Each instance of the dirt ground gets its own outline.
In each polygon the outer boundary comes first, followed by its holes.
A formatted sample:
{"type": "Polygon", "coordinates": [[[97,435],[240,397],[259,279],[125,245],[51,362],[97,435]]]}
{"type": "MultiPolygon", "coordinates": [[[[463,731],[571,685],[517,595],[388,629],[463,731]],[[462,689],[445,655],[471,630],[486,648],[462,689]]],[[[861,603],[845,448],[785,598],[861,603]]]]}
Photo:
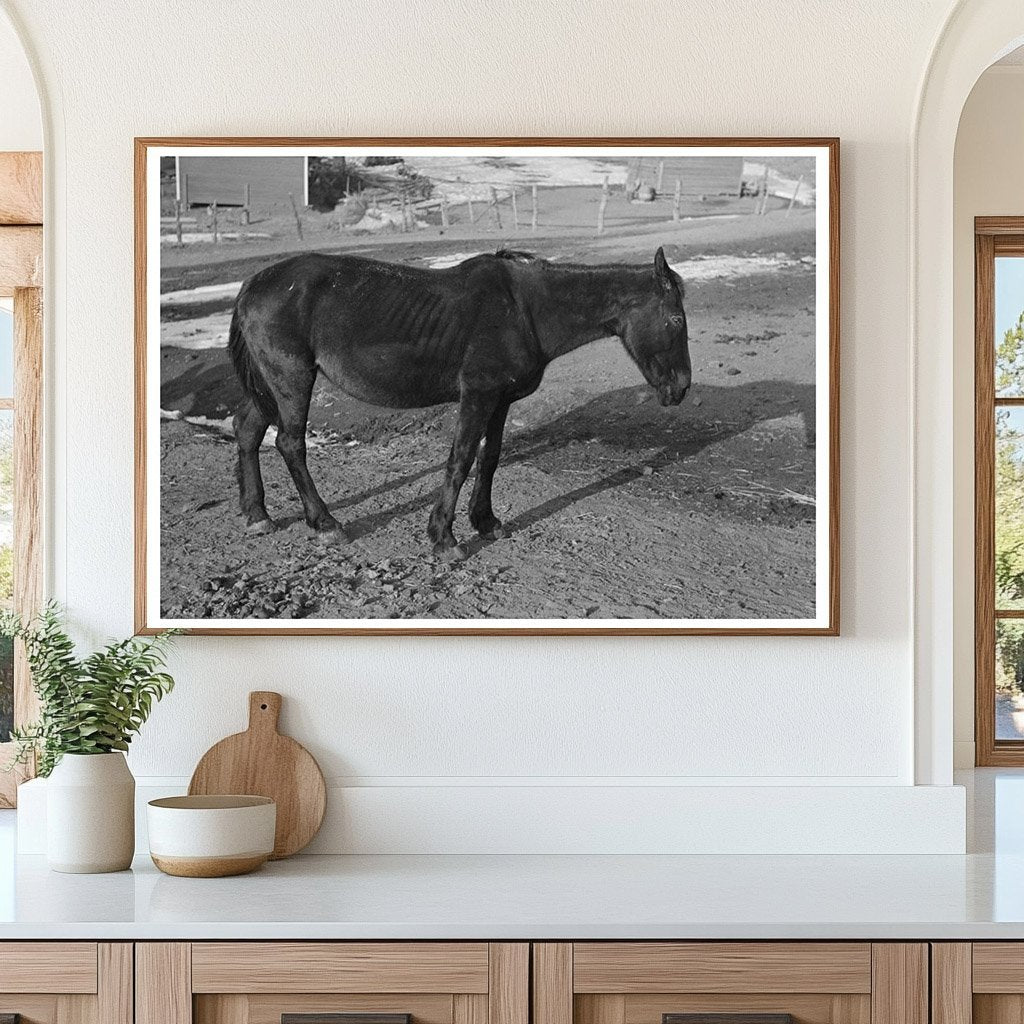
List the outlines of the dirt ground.
{"type": "MultiPolygon", "coordinates": [[[[555,619],[808,618],[815,612],[814,255],[813,211],[668,224],[622,225],[607,237],[496,238],[494,232],[456,238],[436,232],[339,241],[318,247],[410,262],[457,251],[488,251],[507,243],[561,260],[646,262],[661,243],[672,262],[713,254],[784,253],[793,260],[770,273],[696,280],[686,286],[695,385],[681,407],[663,410],[616,339],[604,339],[552,363],[538,392],[513,407],[494,490],[494,508],[511,535],[489,543],[474,537],[464,513],[471,482],[464,489],[454,530],[470,551],[465,562],[450,564],[431,555],[424,531],[451,439],[455,407],[397,411],[368,407],[319,383],[311,416],[309,467],[327,504],[352,535],[353,542],[327,544],[307,534],[295,488],[270,442],[261,453],[269,510],[282,529],[268,536],[247,536],[237,509],[234,444],[223,425],[238,396],[225,349],[163,347],[161,457],[161,605],[164,618],[550,618],[555,619]]],[[[281,242],[269,256],[264,239],[216,247],[200,244],[163,253],[163,291],[238,280],[283,255],[281,242]]],[[[212,298],[166,311],[166,324],[228,311],[230,299],[212,298]]]]}

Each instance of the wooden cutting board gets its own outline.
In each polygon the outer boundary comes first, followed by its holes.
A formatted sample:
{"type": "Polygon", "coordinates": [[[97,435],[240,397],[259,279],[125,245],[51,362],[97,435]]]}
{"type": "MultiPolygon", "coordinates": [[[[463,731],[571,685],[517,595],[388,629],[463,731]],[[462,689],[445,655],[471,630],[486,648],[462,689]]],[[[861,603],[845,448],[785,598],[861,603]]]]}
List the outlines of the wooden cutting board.
{"type": "Polygon", "coordinates": [[[293,855],[307,846],[320,828],[326,810],[326,789],[322,772],[312,755],[295,740],[278,733],[278,722],[282,704],[281,694],[258,690],[249,694],[249,724],[247,730],[227,737],[216,744],[202,757],[193,774],[188,791],[190,795],[235,794],[267,796],[275,800],[277,807],[275,846],[271,859],[279,859],[293,855]]]}

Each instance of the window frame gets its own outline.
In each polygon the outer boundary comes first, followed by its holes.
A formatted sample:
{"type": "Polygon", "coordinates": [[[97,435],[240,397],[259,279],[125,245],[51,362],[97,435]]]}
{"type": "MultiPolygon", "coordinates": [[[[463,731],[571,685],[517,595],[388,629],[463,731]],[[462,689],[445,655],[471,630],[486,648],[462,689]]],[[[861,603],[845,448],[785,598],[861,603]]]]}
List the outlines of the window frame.
{"type": "Polygon", "coordinates": [[[996,398],[995,379],[995,259],[1002,256],[1024,257],[1024,217],[976,217],[975,222],[975,764],[980,767],[1024,766],[1024,740],[998,740],[995,733],[996,681],[996,659],[995,636],[997,618],[1024,622],[1024,610],[995,609],[995,423],[997,408],[1024,407],[1024,398],[996,398]]]}
{"type": "MultiPolygon", "coordinates": [[[[23,617],[32,617],[42,605],[44,556],[43,551],[43,305],[42,154],[34,152],[0,154],[0,298],[13,298],[14,340],[13,362],[14,374],[13,401],[0,403],[3,408],[14,408],[14,510],[13,515],[14,555],[13,607],[23,617]]],[[[23,725],[35,719],[39,710],[21,643],[15,647],[14,678],[14,724],[23,725]]],[[[3,771],[15,755],[14,743],[0,743],[0,807],[15,807],[18,784],[34,775],[34,764],[22,765],[14,772],[3,771]]]]}

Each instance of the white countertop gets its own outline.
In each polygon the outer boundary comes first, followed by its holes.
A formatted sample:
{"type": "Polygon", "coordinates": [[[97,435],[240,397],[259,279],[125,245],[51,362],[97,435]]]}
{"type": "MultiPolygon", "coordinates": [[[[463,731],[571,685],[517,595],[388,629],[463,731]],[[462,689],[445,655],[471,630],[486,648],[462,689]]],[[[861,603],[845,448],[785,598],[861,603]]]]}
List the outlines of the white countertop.
{"type": "Polygon", "coordinates": [[[0,938],[213,939],[551,939],[624,938],[685,939],[1024,938],[1024,856],[883,856],[879,857],[460,856],[301,857],[268,865],[253,875],[219,881],[170,878],[139,859],[133,871],[101,876],[59,875],[48,871],[42,857],[20,858],[12,892],[0,895],[0,938]]]}
{"type": "Polygon", "coordinates": [[[229,879],[191,880],[161,875],[147,858],[137,858],[132,871],[106,875],[61,875],[49,871],[42,856],[13,856],[13,812],[0,812],[0,938],[183,939],[934,939],[1024,938],[1024,773],[978,771],[960,779],[968,787],[971,854],[963,856],[307,856],[270,864],[252,875],[229,879]]]}

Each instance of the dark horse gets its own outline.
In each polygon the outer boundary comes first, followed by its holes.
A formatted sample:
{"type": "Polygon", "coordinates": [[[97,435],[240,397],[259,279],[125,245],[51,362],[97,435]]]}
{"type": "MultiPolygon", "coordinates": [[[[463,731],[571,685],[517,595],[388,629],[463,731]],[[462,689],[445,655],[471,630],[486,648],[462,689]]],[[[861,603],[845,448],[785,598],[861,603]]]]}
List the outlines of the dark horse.
{"type": "Polygon", "coordinates": [[[299,492],[308,525],[318,533],[343,532],[317,491],[306,464],[305,440],[308,412],[318,370],[349,395],[370,404],[408,409],[458,401],[460,412],[441,490],[429,519],[428,533],[435,551],[462,556],[451,530],[457,498],[476,457],[479,463],[468,513],[472,525],[484,538],[502,537],[501,524],[492,511],[491,490],[510,404],[536,391],[551,360],[598,338],[616,334],[664,406],[679,404],[692,383],[682,282],[658,248],[652,265],[558,265],[526,254],[506,251],[475,257],[445,270],[419,269],[347,255],[303,254],[275,264],[247,279],[236,298],[228,347],[245,396],[234,418],[241,504],[250,532],[265,533],[275,528],[266,511],[259,461],[260,447],[269,425],[277,424],[277,444],[299,492]]]}

